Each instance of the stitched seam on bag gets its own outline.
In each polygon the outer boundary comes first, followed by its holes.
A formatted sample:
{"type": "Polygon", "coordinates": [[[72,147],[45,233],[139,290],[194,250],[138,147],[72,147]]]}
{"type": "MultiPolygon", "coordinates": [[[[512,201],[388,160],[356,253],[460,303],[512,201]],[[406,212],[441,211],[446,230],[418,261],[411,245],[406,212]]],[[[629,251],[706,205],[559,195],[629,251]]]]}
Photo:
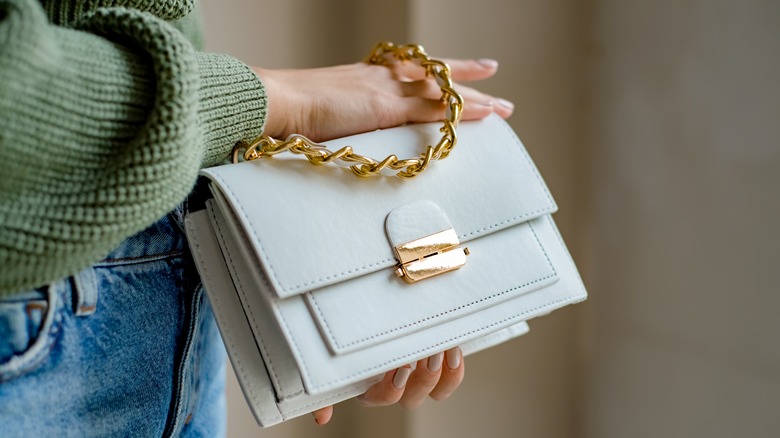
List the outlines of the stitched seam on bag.
{"type": "Polygon", "coordinates": [[[290,398],[298,396],[304,393],[306,391],[302,389],[298,391],[295,391],[297,392],[285,396],[285,397],[279,400],[283,400],[282,401],[287,399],[290,398]]]}
{"type": "MultiPolygon", "coordinates": [[[[377,266],[381,267],[385,264],[396,260],[393,258],[387,258],[377,262],[371,263],[359,268],[355,268],[336,274],[330,275],[302,283],[290,287],[282,286],[280,282],[279,284],[284,292],[305,287],[315,286],[328,280],[333,280],[351,274],[358,273],[377,266]]],[[[518,222],[523,219],[537,215],[549,211],[549,207],[530,212],[510,218],[486,227],[481,228],[471,232],[459,235],[460,240],[470,237],[472,237],[505,225],[518,222]]],[[[258,243],[263,246],[258,237],[258,243]]]]}
{"type": "MultiPolygon", "coordinates": [[[[198,254],[198,257],[201,261],[204,258],[199,239],[196,237],[196,233],[188,233],[189,237],[192,241],[198,254]]],[[[238,370],[244,380],[248,382],[249,380],[241,360],[236,354],[230,355],[235,359],[238,370]]],[[[219,320],[225,321],[225,319],[221,302],[215,295],[211,294],[209,295],[213,300],[219,316],[219,320]]],[[[221,333],[227,337],[231,352],[236,352],[232,331],[223,329],[221,333]]],[[[209,272],[207,267],[207,263],[202,263],[201,266],[204,278],[210,278],[209,272]]],[[[246,385],[251,398],[254,400],[256,396],[253,389],[253,385],[246,385]]],[[[282,420],[282,416],[276,415],[269,419],[272,421],[282,420]]]]}
{"type": "Polygon", "coordinates": [[[544,255],[550,269],[552,273],[548,275],[508,289],[463,305],[431,315],[413,322],[396,327],[344,344],[339,343],[331,329],[326,317],[321,310],[314,294],[308,294],[312,301],[316,311],[325,326],[328,337],[336,347],[342,349],[347,348],[379,338],[383,337],[392,333],[427,322],[435,320],[447,315],[486,301],[490,301],[507,294],[557,276],[557,272],[530,221],[528,225],[536,241],[539,248],[544,255]]]}
{"type": "MultiPolygon", "coordinates": [[[[261,240],[254,227],[249,227],[255,239],[262,249],[260,256],[265,262],[275,283],[280,286],[281,285],[269,257],[264,253],[266,252],[261,240]]],[[[247,223],[250,223],[248,216],[242,204],[238,202],[238,197],[226,181],[218,175],[212,175],[221,182],[221,186],[225,187],[231,195],[236,201],[235,203],[240,211],[239,213],[247,223]]],[[[282,287],[282,290],[287,290],[286,288],[282,287]]]]}
{"type": "MultiPolygon", "coordinates": [[[[391,257],[356,268],[352,268],[337,274],[330,275],[302,283],[292,286],[286,286],[281,283],[269,258],[266,253],[267,252],[255,228],[253,227],[248,227],[261,249],[260,256],[264,261],[275,284],[280,288],[282,292],[287,292],[305,287],[316,286],[328,280],[334,280],[350,274],[355,274],[376,267],[384,267],[384,265],[395,260],[391,257]]],[[[548,191],[544,191],[545,196],[552,204],[544,208],[513,217],[483,228],[460,235],[461,239],[480,234],[501,226],[517,222],[522,219],[546,212],[554,205],[548,191]]],[[[241,215],[245,222],[250,223],[248,216],[242,204],[238,201],[238,197],[227,182],[223,178],[217,174],[211,174],[211,176],[220,182],[220,186],[225,188],[230,194],[235,202],[231,203],[238,207],[241,215]]],[[[542,183],[541,177],[538,174],[538,172],[534,172],[538,181],[542,183]]],[[[526,153],[523,154],[528,162],[530,159],[526,153]]],[[[516,140],[516,144],[520,145],[516,140]]]]}
{"type": "Polygon", "coordinates": [[[532,232],[546,259],[549,267],[550,267],[555,275],[557,275],[557,271],[552,263],[548,254],[544,247],[543,247],[539,238],[532,223],[528,221],[528,225],[532,232]]]}
{"type": "MultiPolygon", "coordinates": [[[[571,297],[565,297],[525,311],[506,318],[502,320],[459,335],[407,354],[386,361],[382,363],[344,377],[327,382],[312,388],[314,390],[340,383],[340,382],[362,376],[389,365],[394,362],[400,361],[415,356],[437,349],[441,345],[446,344],[493,327],[497,325],[501,325],[509,321],[521,318],[527,314],[542,310],[548,307],[551,307],[571,299],[571,297]]],[[[304,370],[306,368],[304,363],[304,370]]]]}
{"type": "MultiPolygon", "coordinates": [[[[434,315],[429,316],[420,320],[387,330],[383,332],[356,340],[343,345],[339,343],[335,338],[331,336],[331,332],[326,320],[324,321],[329,333],[329,336],[337,347],[342,348],[346,348],[378,338],[422,323],[438,319],[451,313],[467,308],[485,301],[491,300],[511,292],[524,288],[533,284],[547,280],[557,275],[554,273],[547,276],[529,282],[480,299],[434,315]]],[[[315,307],[317,307],[317,312],[323,319],[325,318],[315,302],[315,307]]]]}
{"type": "MultiPolygon", "coordinates": [[[[284,396],[276,398],[281,401],[285,400],[289,398],[295,397],[305,393],[305,389],[303,388],[291,394],[281,394],[284,396]]],[[[265,275],[260,275],[259,277],[266,289],[270,290],[273,288],[265,275]]],[[[278,312],[278,307],[272,299],[268,299],[269,304],[275,308],[278,312]]],[[[262,273],[262,267],[258,265],[257,267],[262,273]]],[[[257,331],[262,334],[262,329],[257,331]]],[[[299,381],[300,379],[300,375],[298,375],[299,381]]],[[[269,361],[270,359],[270,353],[269,355],[269,361]]],[[[252,261],[257,262],[253,259],[252,261]]]]}
{"type": "MultiPolygon", "coordinates": [[[[256,342],[268,360],[268,366],[275,381],[279,388],[279,392],[283,394],[285,392],[282,384],[275,370],[271,356],[268,352],[265,346],[265,343],[261,341],[259,344],[256,342]]],[[[212,209],[210,213],[215,227],[219,232],[225,247],[225,252],[235,273],[236,271],[236,266],[234,263],[231,255],[221,227],[217,218],[212,209]]],[[[253,309],[252,308],[248,299],[239,275],[235,275],[234,279],[238,284],[239,290],[243,298],[250,315],[254,327],[257,328],[257,324],[253,309]]],[[[262,331],[258,329],[257,332],[259,333],[262,331]]]]}
{"type": "Polygon", "coordinates": [[[328,336],[338,348],[346,348],[373,340],[373,339],[383,337],[387,335],[419,324],[438,319],[451,313],[467,308],[485,301],[491,300],[506,294],[552,278],[557,275],[553,273],[544,277],[529,282],[480,299],[434,315],[429,316],[420,320],[397,327],[354,341],[342,345],[335,340],[324,316],[315,302],[316,311],[321,317],[326,326],[328,332],[328,336]]]}
{"type": "MultiPolygon", "coordinates": [[[[286,394],[282,393],[282,397],[277,397],[280,401],[289,398],[298,396],[305,393],[305,389],[303,388],[291,394],[286,394]]],[[[267,289],[271,289],[271,286],[266,277],[261,275],[261,279],[263,283],[267,289]]],[[[275,308],[277,308],[276,304],[269,300],[269,303],[275,308]]],[[[261,333],[262,333],[262,330],[257,330],[261,333]]],[[[270,360],[270,353],[269,355],[269,362],[270,360]]],[[[281,391],[281,384],[280,389],[281,391]]]]}
{"type": "Polygon", "coordinates": [[[290,335],[290,344],[292,348],[294,355],[300,360],[296,361],[300,364],[301,368],[300,370],[302,374],[308,377],[311,374],[309,374],[307,365],[298,347],[297,343],[292,335],[292,331],[291,331],[283,312],[277,312],[281,320],[281,322],[284,326],[284,330],[290,335]]]}
{"type": "Polygon", "coordinates": [[[537,215],[541,213],[545,213],[549,211],[549,208],[543,208],[517,216],[511,218],[477,230],[467,233],[458,236],[462,239],[483,233],[501,226],[517,222],[523,219],[537,215]]]}
{"type": "Polygon", "coordinates": [[[336,279],[351,274],[357,273],[376,267],[384,267],[385,264],[396,261],[394,258],[388,258],[372,263],[368,264],[358,268],[353,268],[337,274],[333,274],[303,283],[289,287],[283,287],[282,291],[287,291],[302,288],[302,287],[315,286],[326,281],[336,279]]]}
{"type": "MultiPolygon", "coordinates": [[[[253,236],[262,250],[260,256],[265,262],[270,274],[277,286],[284,292],[319,283],[332,279],[335,279],[349,274],[356,273],[379,266],[380,267],[394,260],[394,258],[389,258],[365,265],[359,268],[354,268],[335,275],[331,275],[290,287],[285,286],[281,283],[269,258],[266,254],[266,250],[259,235],[254,227],[249,227],[253,236]]],[[[226,188],[235,201],[235,204],[238,208],[242,217],[246,222],[250,222],[247,214],[242,204],[238,201],[238,197],[227,182],[218,175],[211,175],[220,182],[222,187],[226,188]]]]}

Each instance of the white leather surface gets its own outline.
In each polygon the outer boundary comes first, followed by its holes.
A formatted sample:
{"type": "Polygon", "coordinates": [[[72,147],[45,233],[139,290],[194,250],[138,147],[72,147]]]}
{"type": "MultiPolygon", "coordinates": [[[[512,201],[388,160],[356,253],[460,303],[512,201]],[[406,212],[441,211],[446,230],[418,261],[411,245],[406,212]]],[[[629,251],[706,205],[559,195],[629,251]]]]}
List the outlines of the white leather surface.
{"type": "MultiPolygon", "coordinates": [[[[265,428],[312,411],[347,399],[363,393],[378,378],[372,378],[317,395],[311,395],[300,392],[284,400],[279,400],[267,370],[261,350],[263,346],[261,342],[256,342],[240,301],[238,292],[231,279],[229,270],[221,255],[219,246],[206,211],[199,211],[188,215],[185,221],[188,239],[193,252],[198,270],[215,312],[216,319],[230,359],[246,399],[259,424],[265,428]]],[[[285,369],[278,369],[296,378],[301,381],[295,366],[285,369]]],[[[258,314],[259,319],[272,320],[272,314],[258,314]]],[[[263,338],[274,342],[267,336],[263,338]]]]}
{"type": "Polygon", "coordinates": [[[185,227],[189,244],[205,289],[212,305],[217,322],[230,359],[243,391],[259,424],[266,426],[283,421],[281,413],[275,403],[275,393],[262,359],[259,353],[244,315],[244,311],[239,302],[228,270],[223,260],[206,211],[206,210],[188,214],[185,219],[185,227]]]}
{"type": "MultiPolygon", "coordinates": [[[[305,297],[299,295],[284,299],[274,298],[261,268],[251,256],[251,250],[244,240],[232,237],[239,229],[223,230],[218,235],[227,242],[228,259],[238,265],[247,264],[245,271],[260,288],[254,293],[241,293],[242,302],[250,313],[260,312],[270,300],[277,321],[290,345],[307,392],[315,395],[351,384],[420,359],[428,355],[477,338],[584,298],[585,292],[566,250],[558,238],[550,215],[474,240],[470,243],[486,262],[471,270],[461,269],[451,274],[459,274],[457,281],[449,274],[428,281],[443,282],[449,287],[440,288],[440,294],[455,291],[455,295],[484,292],[494,306],[483,307],[479,313],[469,313],[456,307],[453,313],[460,319],[452,319],[445,313],[452,307],[432,307],[424,300],[417,301],[420,307],[437,310],[437,323],[406,332],[402,338],[386,337],[382,343],[374,343],[360,350],[335,356],[331,353],[332,347],[327,341],[327,333],[321,330],[305,297]],[[526,243],[512,253],[512,246],[522,242],[519,238],[531,235],[547,252],[534,253],[526,243]],[[557,267],[545,276],[540,268],[545,265],[557,267]],[[566,277],[559,288],[554,281],[561,276],[566,277]],[[533,290],[545,285],[542,293],[534,295],[533,290]],[[530,272],[538,277],[518,275],[530,272]],[[501,264],[505,260],[515,261],[507,265],[501,264]],[[513,255],[525,260],[516,262],[513,255]],[[504,299],[508,295],[514,298],[504,299]]],[[[391,268],[324,288],[315,293],[345,288],[365,292],[367,296],[389,289],[401,294],[411,292],[409,285],[392,276],[391,268]]],[[[371,331],[373,324],[391,324],[409,308],[390,313],[377,306],[373,319],[361,319],[358,311],[354,311],[352,301],[342,301],[340,317],[355,331],[371,331]]],[[[236,217],[232,220],[220,221],[216,225],[236,224],[236,217]]],[[[255,323],[253,330],[258,337],[263,329],[255,323]]]]}
{"type": "MultiPolygon", "coordinates": [[[[536,293],[529,291],[474,313],[463,314],[459,317],[409,333],[402,337],[389,339],[354,352],[334,356],[319,334],[319,330],[304,299],[298,296],[283,300],[274,300],[275,312],[290,343],[302,374],[302,379],[308,392],[318,393],[415,361],[433,353],[455,346],[492,332],[549,312],[564,305],[583,300],[586,294],[578,275],[564,247],[560,244],[550,216],[543,216],[530,223],[545,248],[559,275],[557,282],[550,283],[536,293]]],[[[471,243],[487,253],[490,246],[500,240],[480,239],[471,243]]],[[[360,280],[376,278],[381,285],[384,271],[359,278],[360,280]]],[[[484,283],[480,288],[491,290],[495,294],[504,293],[503,289],[493,289],[491,283],[484,283]]],[[[506,275],[506,271],[494,271],[495,276],[506,275]]],[[[368,294],[377,289],[367,289],[368,294]]]]}
{"type": "MultiPolygon", "coordinates": [[[[498,118],[461,124],[458,155],[470,159],[464,164],[447,160],[428,170],[445,169],[435,173],[437,179],[394,182],[388,178],[364,181],[332,171],[314,173],[315,185],[286,165],[298,164],[296,159],[260,167],[250,163],[206,172],[224,220],[216,220],[221,244],[234,265],[230,269],[248,274],[257,288],[254,292],[240,288],[240,298],[250,317],[248,321],[258,340],[268,332],[268,321],[259,321],[250,315],[267,311],[269,302],[280,330],[291,347],[290,352],[272,352],[287,346],[270,343],[262,349],[279,399],[287,399],[304,391],[314,395],[352,384],[442,350],[489,334],[585,297],[585,293],[565,248],[555,236],[554,225],[546,212],[556,207],[515,134],[498,118]],[[394,259],[372,263],[340,273],[344,260],[359,254],[363,261],[393,253],[382,230],[386,215],[420,200],[434,204],[422,217],[437,208],[449,219],[472,253],[466,266],[457,271],[410,286],[392,274],[394,259]],[[476,168],[488,169],[470,180],[463,180],[461,172],[489,156],[493,161],[476,168]],[[270,359],[287,367],[294,361],[302,376],[288,379],[270,359]],[[285,289],[279,275],[292,277],[296,268],[300,271],[296,286],[285,289]],[[312,272],[326,277],[311,280],[312,272]],[[268,193],[284,193],[283,199],[268,193]],[[280,207],[272,215],[271,205],[280,207]],[[240,202],[234,197],[243,190],[240,202]]],[[[395,128],[398,135],[415,137],[420,127],[395,128]]],[[[430,233],[425,222],[419,237],[430,233]]],[[[409,234],[412,224],[407,222],[402,228],[409,234]]]]}
{"type": "Polygon", "coordinates": [[[399,206],[389,212],[385,221],[385,228],[389,244],[391,248],[454,227],[444,211],[439,206],[428,200],[422,200],[399,206]]]}
{"type": "MultiPolygon", "coordinates": [[[[556,207],[539,175],[513,131],[503,120],[495,116],[476,122],[462,122],[458,129],[458,145],[446,160],[432,164],[428,170],[413,180],[393,178],[359,179],[334,166],[312,166],[300,157],[282,157],[202,170],[223,193],[240,219],[260,224],[246,238],[262,264],[276,295],[286,297],[392,266],[395,261],[384,232],[385,216],[396,207],[418,200],[430,200],[444,210],[463,242],[553,211],[556,207]]],[[[438,140],[437,124],[413,125],[360,135],[326,143],[334,149],[349,143],[372,155],[382,155],[391,150],[401,156],[418,154],[422,145],[438,140]]]]}
{"type": "Polygon", "coordinates": [[[283,334],[273,315],[269,299],[249,300],[247,295],[260,293],[254,284],[254,273],[250,272],[251,265],[241,262],[242,255],[238,253],[235,237],[236,230],[228,231],[228,225],[222,212],[214,206],[214,200],[209,200],[206,205],[210,220],[214,227],[219,245],[218,249],[225,257],[236,294],[242,303],[249,303],[243,308],[253,336],[257,341],[257,345],[264,362],[277,399],[281,401],[294,397],[305,391],[297,369],[297,365],[283,334]]]}
{"type": "MultiPolygon", "coordinates": [[[[317,395],[298,393],[280,400],[266,367],[266,360],[261,352],[264,340],[278,343],[282,338],[277,340],[264,336],[255,341],[254,334],[248,321],[251,317],[241,305],[239,292],[231,278],[228,266],[224,262],[218,240],[213,231],[207,210],[188,214],[185,221],[188,239],[200,274],[215,313],[216,318],[231,361],[246,399],[259,424],[263,427],[271,426],[331,404],[337,403],[362,393],[381,376],[372,378],[317,395]]],[[[461,345],[464,354],[468,355],[528,332],[528,325],[523,322],[506,329],[461,345]]],[[[288,379],[301,381],[296,367],[277,370],[286,372],[288,379]]],[[[273,315],[264,313],[256,315],[257,319],[273,321],[273,315]]],[[[278,354],[285,355],[282,349],[274,349],[278,354]]]]}
{"type": "Polygon", "coordinates": [[[557,280],[558,276],[529,224],[521,224],[498,233],[487,235],[468,243],[470,254],[465,265],[458,270],[413,284],[408,284],[395,276],[391,268],[308,292],[303,296],[330,350],[336,354],[344,354],[378,345],[392,339],[407,336],[411,333],[475,312],[540,288],[557,280]]]}
{"type": "Polygon", "coordinates": [[[464,355],[470,355],[500,344],[514,338],[528,333],[530,329],[526,322],[521,322],[501,330],[478,338],[460,345],[460,347],[464,355]]]}

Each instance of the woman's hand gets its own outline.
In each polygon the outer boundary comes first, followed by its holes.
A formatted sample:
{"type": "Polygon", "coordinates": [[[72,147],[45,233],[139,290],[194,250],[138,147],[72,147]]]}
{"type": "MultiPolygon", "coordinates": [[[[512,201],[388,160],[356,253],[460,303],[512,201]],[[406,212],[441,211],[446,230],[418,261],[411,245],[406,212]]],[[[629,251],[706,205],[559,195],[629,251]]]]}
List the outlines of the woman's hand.
{"type": "MultiPolygon", "coordinates": [[[[268,113],[264,133],[274,138],[284,138],[293,133],[301,134],[315,141],[322,141],[383,128],[396,126],[409,122],[431,122],[443,120],[446,106],[441,102],[441,92],[434,79],[425,77],[423,69],[411,63],[393,64],[389,67],[361,63],[333,67],[296,70],[269,70],[254,68],[265,84],[268,100],[268,113]]],[[[493,97],[466,86],[456,85],[456,89],[465,98],[463,120],[483,118],[494,112],[505,118],[512,113],[513,105],[506,100],[493,97]]],[[[465,82],[489,78],[496,73],[498,65],[495,60],[447,60],[453,81],[465,82]]]]}
{"type": "MultiPolygon", "coordinates": [[[[382,381],[375,384],[365,393],[356,399],[365,406],[385,406],[398,403],[407,408],[414,408],[422,404],[425,399],[429,396],[435,400],[443,400],[452,394],[458,387],[463,379],[465,370],[463,356],[461,350],[457,347],[442,353],[439,353],[428,358],[418,361],[413,371],[409,365],[386,373],[382,381]]],[[[333,405],[313,412],[317,424],[323,425],[330,421],[333,413],[333,405]]]]}

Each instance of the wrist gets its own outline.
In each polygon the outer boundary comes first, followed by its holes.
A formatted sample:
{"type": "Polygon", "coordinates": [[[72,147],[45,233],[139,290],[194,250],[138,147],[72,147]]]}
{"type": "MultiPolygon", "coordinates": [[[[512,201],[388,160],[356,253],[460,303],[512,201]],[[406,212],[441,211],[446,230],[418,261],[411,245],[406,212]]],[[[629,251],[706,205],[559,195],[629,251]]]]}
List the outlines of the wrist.
{"type": "Polygon", "coordinates": [[[272,70],[265,69],[258,67],[251,67],[254,72],[262,81],[266,92],[266,119],[263,134],[275,138],[281,138],[286,131],[286,127],[289,121],[289,115],[285,105],[286,97],[282,91],[280,83],[274,74],[272,70]]]}

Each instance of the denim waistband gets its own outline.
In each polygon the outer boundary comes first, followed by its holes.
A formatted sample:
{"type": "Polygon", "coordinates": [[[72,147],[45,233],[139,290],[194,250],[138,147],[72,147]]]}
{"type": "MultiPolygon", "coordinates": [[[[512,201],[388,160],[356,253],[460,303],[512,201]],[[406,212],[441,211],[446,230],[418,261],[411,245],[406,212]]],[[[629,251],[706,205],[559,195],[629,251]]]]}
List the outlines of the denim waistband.
{"type": "Polygon", "coordinates": [[[94,265],[98,267],[112,265],[135,263],[151,259],[166,257],[183,253],[186,247],[186,243],[183,228],[183,206],[181,204],[144,230],[130,237],[113,250],[102,260],[94,265]]]}
{"type": "Polygon", "coordinates": [[[171,211],[144,230],[132,236],[123,242],[95,266],[101,266],[134,263],[145,260],[181,254],[188,248],[184,232],[184,217],[190,210],[194,211],[204,208],[204,202],[209,196],[208,181],[203,178],[199,178],[191,193],[178,205],[171,211]]]}

